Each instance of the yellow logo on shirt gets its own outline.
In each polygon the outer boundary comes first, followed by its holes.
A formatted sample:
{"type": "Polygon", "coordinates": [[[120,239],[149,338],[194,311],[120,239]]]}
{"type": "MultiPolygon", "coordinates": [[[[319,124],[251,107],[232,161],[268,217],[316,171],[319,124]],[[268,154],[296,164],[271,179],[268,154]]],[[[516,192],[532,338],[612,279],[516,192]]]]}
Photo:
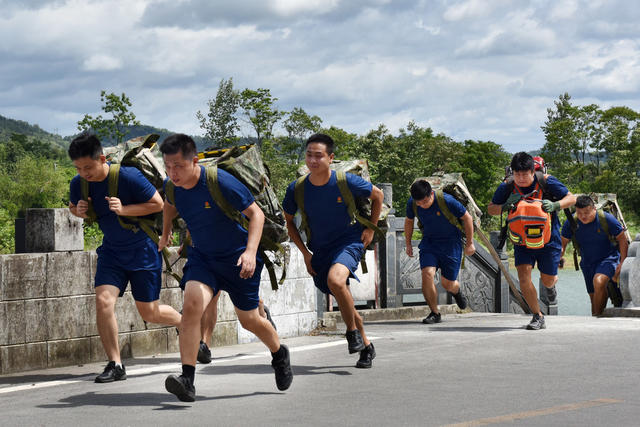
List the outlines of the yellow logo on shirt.
{"type": "Polygon", "coordinates": [[[205,201],[204,209],[205,207],[205,209],[209,209],[211,207],[208,201],[205,201]]]}
{"type": "Polygon", "coordinates": [[[342,198],[343,197],[339,196],[337,198],[337,203],[342,203],[342,198]]]}
{"type": "Polygon", "coordinates": [[[436,215],[439,216],[442,214],[440,212],[436,212],[436,215]]]}

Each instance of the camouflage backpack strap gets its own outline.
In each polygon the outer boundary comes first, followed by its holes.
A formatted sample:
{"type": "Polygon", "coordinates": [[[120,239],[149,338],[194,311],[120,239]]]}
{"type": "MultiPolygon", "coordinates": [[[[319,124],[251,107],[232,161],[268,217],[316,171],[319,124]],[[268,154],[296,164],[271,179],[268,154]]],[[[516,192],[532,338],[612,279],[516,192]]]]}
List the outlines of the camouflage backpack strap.
{"type": "Polygon", "coordinates": [[[417,204],[415,200],[412,200],[412,207],[414,215],[414,218],[416,218],[418,222],[418,226],[421,231],[423,231],[423,225],[420,220],[418,216],[417,208],[417,204]]]}
{"type": "MultiPolygon", "coordinates": [[[[218,168],[216,164],[205,168],[207,186],[213,200],[226,216],[241,226],[247,231],[249,227],[249,220],[237,210],[223,195],[219,184],[218,175],[218,168]]],[[[271,250],[277,250],[285,255],[285,250],[282,245],[262,235],[258,252],[263,259],[264,264],[268,272],[273,290],[278,290],[278,285],[283,283],[286,277],[286,269],[283,270],[280,280],[276,280],[275,267],[265,252],[265,248],[271,250]]]]}
{"type": "Polygon", "coordinates": [[[450,223],[464,233],[464,230],[460,221],[460,220],[453,215],[447,205],[444,196],[444,192],[441,190],[435,190],[435,197],[439,208],[442,213],[445,217],[450,223]]]}
{"type": "Polygon", "coordinates": [[[311,234],[310,229],[308,223],[308,218],[306,214],[304,202],[304,183],[308,176],[308,174],[300,177],[296,180],[294,187],[294,199],[296,203],[298,211],[300,214],[301,219],[300,230],[304,232],[307,238],[307,247],[311,239],[311,234]]]}
{"type": "MultiPolygon", "coordinates": [[[[464,233],[464,230],[461,223],[459,219],[455,217],[448,207],[445,199],[443,190],[435,190],[435,198],[438,206],[440,210],[447,220],[454,226],[464,233]]],[[[466,253],[465,255],[463,250],[462,256],[461,268],[464,269],[465,267],[466,253]]]]}
{"type": "Polygon", "coordinates": [[[579,270],[578,256],[581,256],[580,250],[580,246],[577,240],[576,234],[577,230],[577,215],[572,214],[567,216],[568,221],[572,232],[571,241],[573,245],[573,256],[574,264],[576,271],[579,270]]]}
{"type": "Polygon", "coordinates": [[[347,207],[348,214],[351,219],[351,224],[355,224],[356,221],[366,228],[372,229],[376,233],[377,233],[384,238],[385,234],[378,226],[374,224],[368,219],[364,217],[359,213],[352,193],[348,186],[346,178],[346,173],[343,171],[336,171],[337,184],[343,200],[347,207]]]}
{"type": "Polygon", "coordinates": [[[603,231],[607,236],[612,245],[617,246],[618,246],[618,243],[614,236],[611,235],[609,231],[609,227],[604,210],[600,209],[598,211],[597,209],[597,214],[600,225],[600,226],[603,231]]]}
{"type": "Polygon", "coordinates": [[[169,179],[166,182],[164,190],[166,199],[171,205],[175,206],[175,186],[173,182],[169,179]]]}
{"type": "Polygon", "coordinates": [[[81,199],[88,203],[88,209],[86,213],[88,222],[90,224],[97,221],[97,215],[94,210],[92,203],[89,199],[89,183],[85,178],[80,178],[81,190],[81,199]]]}

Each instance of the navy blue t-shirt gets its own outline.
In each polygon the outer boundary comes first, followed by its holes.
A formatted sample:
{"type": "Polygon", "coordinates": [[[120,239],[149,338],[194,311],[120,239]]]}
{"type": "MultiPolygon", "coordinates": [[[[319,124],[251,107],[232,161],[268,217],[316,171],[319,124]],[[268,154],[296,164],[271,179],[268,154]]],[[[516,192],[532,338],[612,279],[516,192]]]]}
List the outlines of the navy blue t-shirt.
{"type": "MultiPolygon", "coordinates": [[[[461,232],[457,227],[450,223],[439,207],[433,191],[434,200],[431,206],[427,209],[417,206],[417,216],[423,226],[423,236],[419,246],[420,250],[434,250],[441,252],[449,253],[452,249],[461,247],[461,232]]],[[[466,212],[466,208],[451,195],[444,193],[444,200],[451,213],[457,218],[462,218],[466,212]]],[[[415,216],[413,209],[413,198],[410,197],[406,206],[406,217],[413,220],[415,216]]]]}
{"type": "MultiPolygon", "coordinates": [[[[309,247],[310,251],[326,251],[346,244],[360,242],[363,229],[359,222],[351,225],[346,204],[343,200],[338,185],[335,171],[331,171],[331,177],[325,185],[319,186],[313,185],[307,177],[304,182],[304,207],[312,237],[309,247]]],[[[370,197],[373,185],[355,174],[346,173],[346,181],[355,199],[362,197],[370,197]]],[[[295,199],[295,180],[287,188],[283,204],[284,212],[294,216],[298,209],[295,199]]]]}
{"type": "MultiPolygon", "coordinates": [[[[108,195],[108,175],[102,182],[89,182],[89,194],[100,228],[104,235],[102,244],[114,250],[123,250],[140,248],[150,241],[154,244],[144,231],[140,230],[136,232],[122,228],[115,213],[110,210],[105,199],[108,195]]],[[[146,203],[154,196],[156,189],[136,168],[121,166],[118,181],[118,197],[124,205],[146,203]]],[[[70,182],[70,202],[76,205],[82,198],[80,175],[76,175],[70,182]]]]}
{"type": "MultiPolygon", "coordinates": [[[[200,177],[198,182],[191,190],[176,186],[174,191],[175,205],[180,215],[185,221],[190,232],[193,246],[201,253],[207,256],[218,258],[236,257],[246,249],[248,231],[225,215],[212,198],[207,185],[205,168],[200,165],[200,177]]],[[[254,197],[245,185],[232,175],[218,167],[218,181],[221,192],[227,201],[236,209],[241,212],[248,208],[254,201],[254,197]]]]}
{"type": "MultiPolygon", "coordinates": [[[[580,247],[581,255],[581,263],[588,265],[596,263],[608,257],[620,255],[617,248],[612,244],[604,230],[602,229],[598,215],[596,215],[595,220],[587,224],[582,223],[579,219],[576,219],[576,239],[580,247]]],[[[605,218],[608,225],[609,234],[614,237],[618,236],[624,230],[620,222],[611,214],[605,212],[605,218]]],[[[563,225],[561,235],[567,239],[571,239],[573,234],[569,221],[567,219],[563,225]]]]}
{"type": "MultiPolygon", "coordinates": [[[[559,200],[563,198],[568,194],[568,190],[565,185],[561,183],[558,179],[551,175],[546,178],[548,195],[559,200]]],[[[553,247],[559,249],[561,248],[560,225],[557,212],[553,212],[551,217],[552,221],[552,231],[549,243],[544,246],[553,247]]],[[[495,192],[492,199],[492,203],[496,205],[501,205],[505,203],[512,192],[509,191],[509,186],[503,182],[500,185],[495,192]]],[[[534,174],[534,181],[531,186],[524,188],[520,188],[522,194],[528,194],[534,191],[538,181],[536,176],[534,174]]],[[[514,191],[516,191],[514,185],[514,191]]]]}

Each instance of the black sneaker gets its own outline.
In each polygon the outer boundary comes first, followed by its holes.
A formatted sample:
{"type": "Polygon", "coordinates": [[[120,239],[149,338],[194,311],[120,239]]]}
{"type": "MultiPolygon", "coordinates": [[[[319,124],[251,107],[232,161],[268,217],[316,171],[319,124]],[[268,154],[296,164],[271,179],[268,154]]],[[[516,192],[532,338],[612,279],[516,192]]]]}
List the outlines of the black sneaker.
{"type": "Polygon", "coordinates": [[[275,372],[275,377],[277,388],[282,391],[287,390],[290,386],[292,382],[293,378],[293,374],[290,363],[290,354],[288,349],[286,345],[281,345],[281,348],[284,349],[284,356],[278,359],[274,357],[271,363],[273,368],[275,372]]]}
{"type": "Polygon", "coordinates": [[[116,366],[115,361],[110,361],[106,366],[102,374],[98,375],[95,379],[95,383],[106,383],[116,381],[126,380],[126,373],[124,365],[116,366]]]}
{"type": "Polygon", "coordinates": [[[526,326],[526,329],[530,330],[534,330],[545,329],[546,327],[544,317],[536,313],[537,314],[534,314],[532,319],[530,323],[526,326]]]}
{"type": "Polygon", "coordinates": [[[204,364],[208,364],[212,362],[211,352],[209,348],[205,342],[201,341],[200,342],[199,348],[198,350],[197,361],[204,364]]]}
{"type": "Polygon", "coordinates": [[[360,331],[356,328],[355,330],[346,332],[346,338],[348,342],[348,349],[350,354],[358,352],[364,349],[365,347],[360,331]]]}
{"type": "Polygon", "coordinates": [[[553,287],[549,288],[545,287],[546,291],[546,295],[547,301],[549,305],[556,305],[557,303],[557,290],[555,284],[553,287]]]}
{"type": "Polygon", "coordinates": [[[461,286],[457,294],[451,294],[456,302],[456,303],[461,310],[463,310],[467,308],[468,304],[466,297],[462,291],[462,290],[461,286]]]}
{"type": "Polygon", "coordinates": [[[277,331],[277,328],[271,316],[269,308],[265,305],[263,308],[265,312],[267,320],[271,323],[275,330],[277,331]]]}
{"type": "Polygon", "coordinates": [[[167,377],[165,381],[165,387],[167,391],[177,396],[180,401],[187,402],[195,402],[195,388],[191,381],[186,377],[182,375],[178,376],[172,374],[167,377]]]}
{"type": "Polygon", "coordinates": [[[372,368],[372,361],[376,356],[375,347],[374,349],[373,343],[371,343],[363,349],[360,353],[360,357],[356,365],[357,368],[372,368]]]}
{"type": "Polygon", "coordinates": [[[422,320],[422,323],[427,324],[431,324],[440,323],[441,321],[441,314],[432,312],[429,315],[422,320]]]}

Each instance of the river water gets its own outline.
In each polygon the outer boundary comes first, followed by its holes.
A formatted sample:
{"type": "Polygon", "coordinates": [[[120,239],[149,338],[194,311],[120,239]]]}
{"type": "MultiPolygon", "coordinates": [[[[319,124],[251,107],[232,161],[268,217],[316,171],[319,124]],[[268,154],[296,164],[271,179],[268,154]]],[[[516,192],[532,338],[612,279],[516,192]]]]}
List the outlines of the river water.
{"type": "MultiPolygon", "coordinates": [[[[581,271],[576,271],[572,269],[563,269],[558,271],[558,281],[557,285],[558,303],[558,315],[566,315],[591,316],[591,308],[589,296],[586,291],[586,287],[583,276],[581,271]]],[[[535,268],[532,275],[533,283],[538,283],[539,273],[535,268]]],[[[607,306],[611,306],[610,300],[607,306]]]]}

